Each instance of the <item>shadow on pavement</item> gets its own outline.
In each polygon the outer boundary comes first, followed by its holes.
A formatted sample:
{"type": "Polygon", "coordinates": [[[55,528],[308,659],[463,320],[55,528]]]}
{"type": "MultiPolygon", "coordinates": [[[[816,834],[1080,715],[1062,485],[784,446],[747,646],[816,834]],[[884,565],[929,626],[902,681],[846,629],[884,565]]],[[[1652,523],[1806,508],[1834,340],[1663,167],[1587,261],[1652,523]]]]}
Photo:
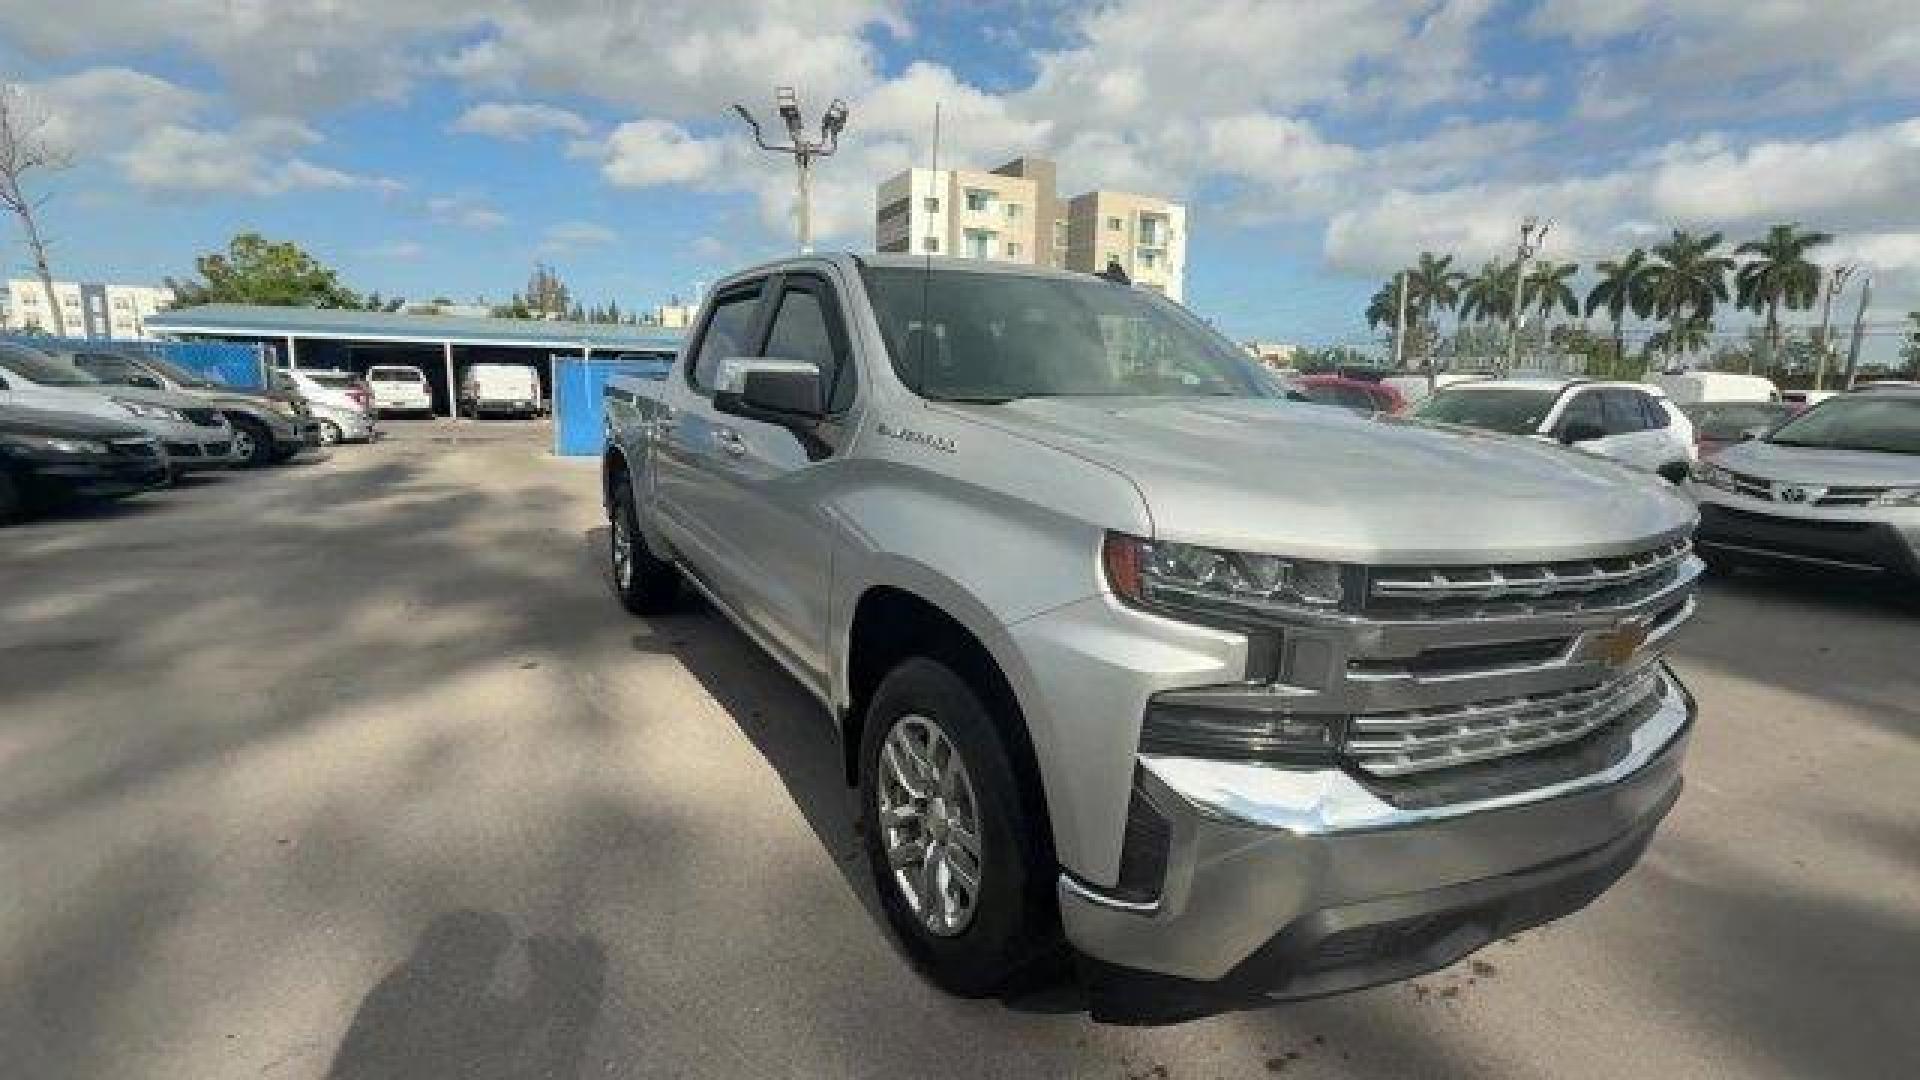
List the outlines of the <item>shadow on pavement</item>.
{"type": "Polygon", "coordinates": [[[333,1061],[328,1080],[387,1080],[553,1078],[579,1077],[587,1042],[605,993],[607,953],[596,939],[535,936],[518,945],[509,921],[495,913],[465,910],[439,915],[423,930],[410,956],[381,980],[362,1001],[333,1061]],[[517,951],[525,951],[523,988],[501,989],[511,978],[517,951]]]}

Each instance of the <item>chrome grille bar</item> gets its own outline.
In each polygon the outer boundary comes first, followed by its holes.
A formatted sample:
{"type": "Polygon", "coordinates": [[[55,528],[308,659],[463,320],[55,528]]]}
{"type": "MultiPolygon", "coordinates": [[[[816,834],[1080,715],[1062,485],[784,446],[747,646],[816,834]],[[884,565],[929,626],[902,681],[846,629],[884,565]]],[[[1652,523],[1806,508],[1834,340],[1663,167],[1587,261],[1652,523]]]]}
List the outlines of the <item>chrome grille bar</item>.
{"type": "Polygon", "coordinates": [[[1691,542],[1682,538],[1627,556],[1552,563],[1451,567],[1382,568],[1373,570],[1369,596],[1380,600],[1421,601],[1520,599],[1587,593],[1633,584],[1650,579],[1679,564],[1691,554],[1691,542]]]}
{"type": "Polygon", "coordinates": [[[1665,690],[1656,666],[1649,666],[1613,683],[1515,698],[1496,699],[1463,706],[1353,716],[1346,744],[1347,753],[1361,769],[1376,776],[1395,777],[1508,756],[1580,739],[1665,690]]]}

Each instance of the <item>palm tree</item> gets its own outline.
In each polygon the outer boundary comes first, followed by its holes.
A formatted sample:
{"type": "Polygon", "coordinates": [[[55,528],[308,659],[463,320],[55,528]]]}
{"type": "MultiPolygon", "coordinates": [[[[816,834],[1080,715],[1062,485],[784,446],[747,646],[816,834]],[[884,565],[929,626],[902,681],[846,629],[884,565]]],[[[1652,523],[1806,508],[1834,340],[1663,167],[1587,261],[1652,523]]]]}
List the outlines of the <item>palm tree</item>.
{"type": "Polygon", "coordinates": [[[1686,316],[1655,334],[1647,341],[1647,348],[1651,351],[1663,351],[1668,353],[1689,352],[1705,348],[1708,343],[1708,335],[1712,328],[1712,320],[1694,316],[1686,316]]]}
{"type": "MultiPolygon", "coordinates": [[[[1780,348],[1779,310],[1783,302],[1789,310],[1810,308],[1816,300],[1821,287],[1822,269],[1805,257],[1812,248],[1832,242],[1833,236],[1820,232],[1800,232],[1797,224],[1774,225],[1762,240],[1743,243],[1736,248],[1736,254],[1754,256],[1739,267],[1736,276],[1738,307],[1756,312],[1765,311],[1769,362],[1777,358],[1780,348]]],[[[1749,355],[1749,374],[1754,369],[1749,355]]]]}
{"type": "Polygon", "coordinates": [[[1543,346],[1548,339],[1548,323],[1554,307],[1559,306],[1570,316],[1578,314],[1578,301],[1569,283],[1578,270],[1578,263],[1558,263],[1544,259],[1537,262],[1525,280],[1523,305],[1533,307],[1539,314],[1543,346]]]}
{"type": "Polygon", "coordinates": [[[1600,278],[1586,297],[1585,314],[1590,317],[1598,310],[1604,308],[1611,318],[1616,358],[1624,358],[1624,317],[1629,310],[1643,319],[1650,311],[1643,276],[1646,265],[1646,251],[1636,247],[1620,261],[1607,260],[1599,262],[1595,268],[1600,278]]]}
{"type": "Polygon", "coordinates": [[[1366,320],[1370,329],[1376,329],[1382,325],[1392,326],[1397,322],[1398,314],[1399,292],[1401,275],[1397,274],[1379,287],[1370,299],[1365,312],[1366,320]]]}
{"type": "Polygon", "coordinates": [[[1647,301],[1654,314],[1669,321],[1668,333],[1663,338],[1667,352],[1689,351],[1701,330],[1698,326],[1684,331],[1681,324],[1692,319],[1708,325],[1717,303],[1729,300],[1727,276],[1735,264],[1731,258],[1716,253],[1724,238],[1719,232],[1698,236],[1683,230],[1674,230],[1670,241],[1654,246],[1653,255],[1657,261],[1643,270],[1647,301]]]}
{"type": "Polygon", "coordinates": [[[1515,271],[1514,265],[1495,260],[1485,263],[1479,273],[1467,278],[1460,293],[1459,314],[1462,319],[1470,318],[1477,322],[1496,320],[1506,317],[1512,301],[1515,271]]]}
{"type": "Polygon", "coordinates": [[[1430,252],[1422,251],[1415,266],[1406,271],[1410,302],[1418,305],[1419,325],[1425,330],[1433,330],[1432,317],[1436,305],[1445,311],[1453,311],[1460,303],[1460,287],[1467,275],[1451,268],[1454,256],[1450,255],[1437,258],[1430,252]]]}

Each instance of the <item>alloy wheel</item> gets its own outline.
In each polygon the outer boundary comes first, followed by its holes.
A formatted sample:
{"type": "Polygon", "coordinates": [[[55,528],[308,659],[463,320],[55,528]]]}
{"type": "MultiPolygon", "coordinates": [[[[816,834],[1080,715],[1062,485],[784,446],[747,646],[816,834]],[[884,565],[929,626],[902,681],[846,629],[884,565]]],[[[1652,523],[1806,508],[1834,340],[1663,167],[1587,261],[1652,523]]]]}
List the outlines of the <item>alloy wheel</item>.
{"type": "Polygon", "coordinates": [[[630,532],[624,506],[618,506],[613,516],[610,533],[610,555],[616,583],[623,591],[630,587],[633,573],[633,539],[630,532]]]}
{"type": "Polygon", "coordinates": [[[956,745],[935,722],[921,715],[908,714],[895,721],[881,748],[879,783],[875,785],[883,843],[900,895],[928,932],[941,937],[957,936],[969,926],[979,901],[983,857],[978,801],[965,763],[956,745]]]}

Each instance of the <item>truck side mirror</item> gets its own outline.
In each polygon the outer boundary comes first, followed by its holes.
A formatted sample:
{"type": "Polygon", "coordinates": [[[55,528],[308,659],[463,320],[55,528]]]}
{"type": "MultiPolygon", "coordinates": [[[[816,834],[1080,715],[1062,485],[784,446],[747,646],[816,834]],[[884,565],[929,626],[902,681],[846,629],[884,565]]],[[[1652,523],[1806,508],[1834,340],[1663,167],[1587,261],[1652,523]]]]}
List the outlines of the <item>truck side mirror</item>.
{"type": "Polygon", "coordinates": [[[1583,420],[1576,420],[1567,425],[1561,435],[1561,441],[1567,445],[1596,440],[1605,437],[1605,431],[1599,424],[1583,420]]]}
{"type": "Polygon", "coordinates": [[[822,420],[825,411],[821,373],[816,365],[802,361],[743,357],[722,360],[714,397],[714,406],[717,411],[801,431],[810,431],[822,420]]]}

